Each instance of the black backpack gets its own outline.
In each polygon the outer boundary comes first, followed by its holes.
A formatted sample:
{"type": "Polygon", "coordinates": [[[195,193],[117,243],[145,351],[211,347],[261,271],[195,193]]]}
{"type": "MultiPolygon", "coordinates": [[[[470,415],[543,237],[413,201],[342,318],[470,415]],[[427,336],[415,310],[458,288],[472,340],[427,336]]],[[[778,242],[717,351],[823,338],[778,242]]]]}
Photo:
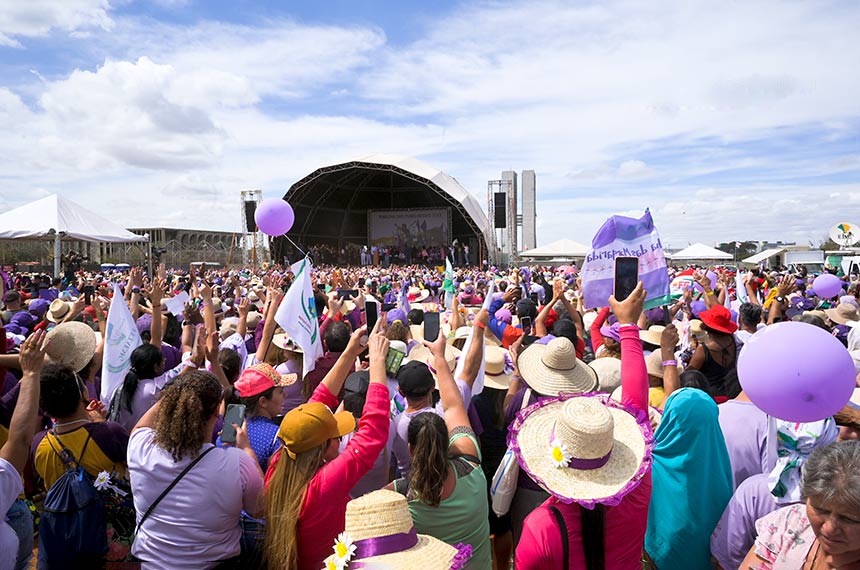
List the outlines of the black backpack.
{"type": "MultiPolygon", "coordinates": [[[[105,510],[102,499],[93,484],[92,477],[82,468],[80,460],[76,460],[70,450],[66,448],[52,429],[46,436],[51,447],[60,457],[66,469],[47,492],[39,525],[39,570],[55,568],[97,568],[108,551],[105,510]],[[55,447],[52,438],[60,444],[60,451],[55,447]]],[[[89,434],[80,455],[82,459],[91,438],[89,434]]]]}

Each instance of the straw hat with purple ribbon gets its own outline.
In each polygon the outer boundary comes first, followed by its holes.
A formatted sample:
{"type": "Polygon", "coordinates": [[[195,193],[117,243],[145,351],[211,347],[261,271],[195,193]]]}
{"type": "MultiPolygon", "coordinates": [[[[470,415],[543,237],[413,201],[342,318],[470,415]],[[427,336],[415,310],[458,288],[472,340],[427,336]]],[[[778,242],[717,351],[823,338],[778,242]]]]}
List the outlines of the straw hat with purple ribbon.
{"type": "Polygon", "coordinates": [[[325,560],[325,569],[371,568],[375,569],[460,570],[471,555],[471,546],[460,544],[455,547],[431,536],[416,533],[406,498],[397,492],[386,490],[378,490],[350,501],[346,507],[345,530],[338,535],[333,547],[334,553],[325,560]]]}
{"type": "Polygon", "coordinates": [[[500,347],[488,346],[485,349],[485,367],[484,386],[494,389],[503,390],[507,390],[513,377],[514,367],[510,355],[507,350],[500,347]]]}
{"type": "Polygon", "coordinates": [[[607,394],[563,394],[558,398],[544,399],[520,412],[510,428],[508,443],[514,450],[523,469],[544,489],[564,503],[577,503],[590,509],[599,504],[616,507],[627,494],[637,488],[650,468],[652,459],[653,435],[646,412],[614,402],[607,394]]]}

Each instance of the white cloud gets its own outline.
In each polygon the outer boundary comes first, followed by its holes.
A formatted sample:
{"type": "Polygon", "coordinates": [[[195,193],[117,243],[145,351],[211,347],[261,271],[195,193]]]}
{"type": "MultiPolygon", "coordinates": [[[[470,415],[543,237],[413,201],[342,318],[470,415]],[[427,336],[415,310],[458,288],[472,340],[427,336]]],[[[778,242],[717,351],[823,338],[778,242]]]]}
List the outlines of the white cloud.
{"type": "Polygon", "coordinates": [[[96,28],[109,31],[113,26],[113,21],[108,13],[111,8],[108,0],[3,0],[0,4],[0,44],[12,47],[21,47],[20,42],[14,37],[36,37],[48,35],[54,28],[72,33],[87,29],[96,28]]]}
{"type": "Polygon", "coordinates": [[[77,21],[43,14],[40,25],[11,27],[0,17],[0,44],[61,29],[90,35],[91,52],[77,54],[76,69],[58,76],[54,70],[29,89],[38,93],[34,100],[0,76],[0,165],[9,181],[4,188],[24,196],[32,186],[72,192],[132,225],[152,225],[157,219],[184,220],[183,225],[226,229],[238,225],[238,192],[246,188],[263,188],[268,196],[280,195],[294,182],[320,166],[376,151],[414,155],[453,175],[483,203],[487,181],[507,169],[536,169],[540,244],[566,236],[586,243],[608,215],[651,207],[667,242],[712,241],[725,237],[768,239],[821,234],[834,222],[824,208],[805,212],[804,200],[837,192],[848,203],[860,194],[857,152],[831,157],[815,145],[822,140],[838,148],[857,127],[860,78],[855,69],[860,52],[860,6],[848,3],[705,3],[612,1],[593,5],[548,0],[541,2],[463,4],[446,17],[429,21],[423,35],[412,42],[389,44],[383,31],[371,25],[309,25],[287,20],[269,20],[255,26],[205,21],[186,26],[108,15],[108,2],[55,3],[62,6],[100,6],[105,15],[77,21]],[[784,147],[766,148],[800,132],[817,134],[803,161],[782,157],[784,147]],[[168,201],[168,212],[141,209],[140,198],[168,201]],[[745,172],[744,179],[718,182],[729,171],[745,172]],[[838,185],[814,178],[841,172],[838,185]],[[90,53],[110,54],[95,61],[90,53]]]}

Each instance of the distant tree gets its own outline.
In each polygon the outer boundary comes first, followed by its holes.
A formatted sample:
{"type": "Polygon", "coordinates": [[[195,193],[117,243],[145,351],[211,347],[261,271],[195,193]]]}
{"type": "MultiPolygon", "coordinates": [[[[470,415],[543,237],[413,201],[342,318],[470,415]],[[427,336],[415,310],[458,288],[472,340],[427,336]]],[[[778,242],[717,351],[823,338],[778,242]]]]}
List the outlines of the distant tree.
{"type": "Polygon", "coordinates": [[[735,256],[737,260],[742,260],[756,253],[758,243],[750,241],[745,241],[736,246],[737,242],[731,241],[732,242],[720,243],[717,247],[717,249],[735,256]]]}
{"type": "Polygon", "coordinates": [[[825,241],[822,242],[820,249],[824,251],[831,250],[837,250],[841,247],[833,241],[830,237],[827,237],[825,241]]]}

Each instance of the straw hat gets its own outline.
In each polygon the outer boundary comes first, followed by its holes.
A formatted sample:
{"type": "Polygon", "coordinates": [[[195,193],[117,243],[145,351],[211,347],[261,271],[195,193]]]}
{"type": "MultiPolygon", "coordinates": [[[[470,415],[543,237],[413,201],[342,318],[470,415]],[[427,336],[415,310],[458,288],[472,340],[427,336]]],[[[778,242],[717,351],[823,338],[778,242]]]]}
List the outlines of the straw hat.
{"type": "Polygon", "coordinates": [[[77,372],[83,369],[92,359],[96,349],[98,333],[94,332],[92,328],[81,322],[72,321],[56,325],[46,336],[47,347],[46,352],[49,360],[68,367],[77,372]]]}
{"type": "MultiPolygon", "coordinates": [[[[662,420],[662,413],[656,408],[649,405],[648,412],[649,420],[653,431],[658,427],[662,420]]],[[[611,394],[611,399],[620,403],[622,402],[622,387],[618,386],[611,394]]]]}
{"type": "MultiPolygon", "coordinates": [[[[645,358],[647,373],[652,376],[663,378],[664,376],[664,370],[662,364],[662,352],[658,350],[653,352],[645,358]]],[[[679,367],[679,373],[681,372],[680,367],[679,367]]]]}
{"type": "Polygon", "coordinates": [[[598,387],[598,379],[595,371],[577,358],[573,344],[567,338],[558,337],[545,344],[532,344],[518,356],[518,367],[520,374],[531,388],[539,394],[546,396],[557,396],[563,392],[590,392],[598,387]]]}
{"type": "Polygon", "coordinates": [[[596,372],[598,380],[598,386],[597,390],[601,392],[610,393],[621,385],[621,363],[620,359],[612,357],[603,357],[594,359],[589,365],[596,372]]]}
{"type": "Polygon", "coordinates": [[[430,291],[426,289],[422,289],[418,287],[412,286],[407,290],[407,296],[409,303],[419,303],[427,299],[430,295],[430,291]]]}
{"type": "Polygon", "coordinates": [[[284,333],[280,333],[273,336],[272,343],[279,348],[293,352],[298,353],[304,353],[300,346],[295,343],[288,335],[284,333]]]}
{"type": "Polygon", "coordinates": [[[419,341],[424,339],[423,330],[424,330],[423,325],[419,325],[411,324],[409,326],[411,337],[415,340],[419,341]]]}
{"type": "Polygon", "coordinates": [[[63,301],[59,299],[53,299],[50,304],[46,316],[47,320],[56,323],[60,321],[68,314],[72,307],[72,303],[63,301]]]}
{"type": "Polygon", "coordinates": [[[457,548],[431,536],[416,533],[406,498],[399,493],[383,489],[375,491],[350,501],[346,506],[345,531],[338,536],[334,546],[335,552],[325,560],[326,568],[350,568],[353,562],[362,561],[362,567],[380,570],[408,568],[414,570],[449,570],[457,560],[463,558],[457,548]],[[370,556],[382,551],[387,554],[370,556]],[[339,566],[337,561],[345,559],[344,563],[339,566]]]}
{"type": "Polygon", "coordinates": [[[508,352],[501,347],[489,346],[485,348],[485,367],[484,386],[495,389],[504,390],[508,390],[513,374],[514,368],[508,352]]]}
{"type": "MultiPolygon", "coordinates": [[[[431,352],[425,345],[419,345],[412,348],[408,355],[410,360],[422,362],[427,365],[434,377],[436,376],[435,361],[431,352]]],[[[445,358],[450,371],[453,373],[455,369],[457,360],[461,354],[460,350],[446,343],[445,348],[445,358]]]]}
{"type": "Polygon", "coordinates": [[[510,430],[509,440],[523,469],[543,488],[563,502],[568,503],[575,502],[591,509],[597,504],[617,506],[623,498],[637,487],[650,468],[653,443],[653,434],[646,413],[615,402],[607,394],[579,395],[566,394],[559,398],[545,399],[519,413],[510,430]]]}
{"type": "Polygon", "coordinates": [[[830,320],[838,324],[847,324],[851,322],[860,320],[860,314],[858,314],[858,310],[853,304],[845,303],[840,303],[836,308],[828,309],[824,311],[830,320]]]}
{"type": "Polygon", "coordinates": [[[704,336],[705,332],[702,326],[702,321],[697,319],[693,319],[689,321],[690,333],[697,337],[704,336]]]}
{"type": "Polygon", "coordinates": [[[642,341],[650,344],[659,346],[661,343],[661,336],[666,326],[654,325],[645,330],[640,330],[640,338],[642,341]]]}

